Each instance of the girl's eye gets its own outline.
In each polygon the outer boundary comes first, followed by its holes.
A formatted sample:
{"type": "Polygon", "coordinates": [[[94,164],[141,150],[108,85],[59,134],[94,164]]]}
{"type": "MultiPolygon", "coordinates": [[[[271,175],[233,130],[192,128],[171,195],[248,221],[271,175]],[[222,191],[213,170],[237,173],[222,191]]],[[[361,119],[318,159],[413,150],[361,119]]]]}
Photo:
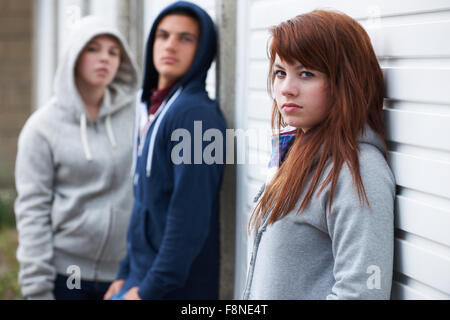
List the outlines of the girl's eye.
{"type": "Polygon", "coordinates": [[[119,54],[118,51],[113,50],[109,52],[110,55],[115,57],[116,56],[120,55],[119,54]]]}
{"type": "Polygon", "coordinates": [[[286,74],[283,70],[275,70],[275,71],[274,73],[277,78],[283,77],[287,75],[286,74]]]}
{"type": "Polygon", "coordinates": [[[304,71],[299,74],[303,77],[307,77],[307,78],[315,76],[314,75],[314,74],[310,72],[306,71],[304,71]]]}
{"type": "Polygon", "coordinates": [[[97,48],[92,46],[89,47],[88,46],[86,50],[89,52],[96,52],[97,50],[97,48]]]}

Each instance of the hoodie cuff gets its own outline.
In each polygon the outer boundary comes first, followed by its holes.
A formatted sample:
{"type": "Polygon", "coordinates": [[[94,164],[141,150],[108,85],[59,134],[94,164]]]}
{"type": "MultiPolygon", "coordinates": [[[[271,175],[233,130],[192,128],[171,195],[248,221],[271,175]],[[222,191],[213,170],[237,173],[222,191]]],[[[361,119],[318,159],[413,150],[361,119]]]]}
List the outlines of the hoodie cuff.
{"type": "Polygon", "coordinates": [[[141,283],[139,287],[138,293],[139,297],[143,300],[160,300],[165,295],[166,291],[162,288],[156,285],[152,278],[148,279],[146,278],[141,283]]]}

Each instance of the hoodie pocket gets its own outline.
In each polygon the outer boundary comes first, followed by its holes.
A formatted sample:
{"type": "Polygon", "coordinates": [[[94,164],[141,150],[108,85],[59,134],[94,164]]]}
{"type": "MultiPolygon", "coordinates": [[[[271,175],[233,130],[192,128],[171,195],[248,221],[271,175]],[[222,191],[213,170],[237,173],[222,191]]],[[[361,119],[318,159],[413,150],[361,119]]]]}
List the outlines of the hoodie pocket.
{"type": "Polygon", "coordinates": [[[109,222],[111,215],[111,208],[109,206],[99,209],[86,209],[82,214],[78,221],[73,223],[67,222],[65,226],[54,236],[54,245],[55,249],[62,251],[71,255],[93,260],[97,260],[103,246],[108,233],[109,226],[109,222]]]}
{"type": "Polygon", "coordinates": [[[130,241],[133,249],[140,253],[149,254],[156,251],[154,247],[151,243],[150,235],[148,233],[148,212],[146,208],[137,201],[135,203],[133,210],[132,217],[130,222],[129,237],[131,237],[130,241]]]}

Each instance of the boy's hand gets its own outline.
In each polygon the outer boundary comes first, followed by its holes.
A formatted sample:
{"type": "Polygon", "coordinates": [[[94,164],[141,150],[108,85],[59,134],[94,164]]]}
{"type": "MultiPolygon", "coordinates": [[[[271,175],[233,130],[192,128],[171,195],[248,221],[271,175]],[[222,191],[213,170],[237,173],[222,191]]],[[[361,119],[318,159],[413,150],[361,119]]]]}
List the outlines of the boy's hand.
{"type": "Polygon", "coordinates": [[[104,296],[104,300],[108,300],[110,298],[116,293],[121,290],[124,284],[124,280],[115,280],[110,286],[104,296]]]}
{"type": "Polygon", "coordinates": [[[138,293],[139,287],[133,287],[124,295],[125,300],[143,300],[139,297],[138,293]]]}

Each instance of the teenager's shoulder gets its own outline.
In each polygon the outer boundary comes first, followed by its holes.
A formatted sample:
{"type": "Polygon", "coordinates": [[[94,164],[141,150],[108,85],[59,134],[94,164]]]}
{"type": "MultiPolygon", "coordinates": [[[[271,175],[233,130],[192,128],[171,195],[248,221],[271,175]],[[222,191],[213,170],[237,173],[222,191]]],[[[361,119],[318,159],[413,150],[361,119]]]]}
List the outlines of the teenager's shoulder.
{"type": "MultiPolygon", "coordinates": [[[[359,171],[365,192],[369,198],[382,194],[389,195],[395,192],[395,179],[388,162],[382,150],[373,145],[362,143],[360,147],[358,158],[359,162],[359,171]]],[[[340,189],[344,190],[343,195],[348,196],[351,192],[356,198],[356,188],[351,170],[348,164],[344,163],[341,170],[338,180],[338,185],[340,189]]]]}
{"type": "Polygon", "coordinates": [[[187,88],[182,91],[180,95],[174,104],[180,106],[184,109],[199,109],[206,108],[217,107],[218,105],[217,101],[210,98],[207,92],[202,90],[196,90],[191,88],[187,88]]]}
{"type": "Polygon", "coordinates": [[[50,101],[44,105],[33,111],[27,120],[22,130],[23,131],[25,130],[30,131],[34,131],[47,128],[57,121],[58,115],[58,108],[56,108],[54,101],[50,101]]]}
{"type": "MultiPolygon", "coordinates": [[[[374,145],[361,143],[359,153],[358,151],[359,172],[364,186],[367,192],[368,189],[377,189],[377,187],[386,186],[391,189],[395,187],[395,179],[388,162],[382,150],[374,145]]],[[[344,162],[339,173],[337,185],[340,190],[347,190],[342,194],[353,193],[356,189],[351,168],[348,164],[344,162]]],[[[332,170],[332,164],[330,163],[327,167],[324,177],[332,170]]]]}
{"type": "Polygon", "coordinates": [[[369,144],[361,143],[360,145],[359,156],[360,170],[363,171],[367,170],[374,171],[390,171],[389,167],[384,151],[380,150],[377,146],[369,144]]]}
{"type": "Polygon", "coordinates": [[[181,95],[174,103],[167,115],[168,120],[177,124],[199,120],[206,121],[210,121],[224,125],[224,119],[217,102],[209,98],[207,94],[187,92],[181,95]]]}

